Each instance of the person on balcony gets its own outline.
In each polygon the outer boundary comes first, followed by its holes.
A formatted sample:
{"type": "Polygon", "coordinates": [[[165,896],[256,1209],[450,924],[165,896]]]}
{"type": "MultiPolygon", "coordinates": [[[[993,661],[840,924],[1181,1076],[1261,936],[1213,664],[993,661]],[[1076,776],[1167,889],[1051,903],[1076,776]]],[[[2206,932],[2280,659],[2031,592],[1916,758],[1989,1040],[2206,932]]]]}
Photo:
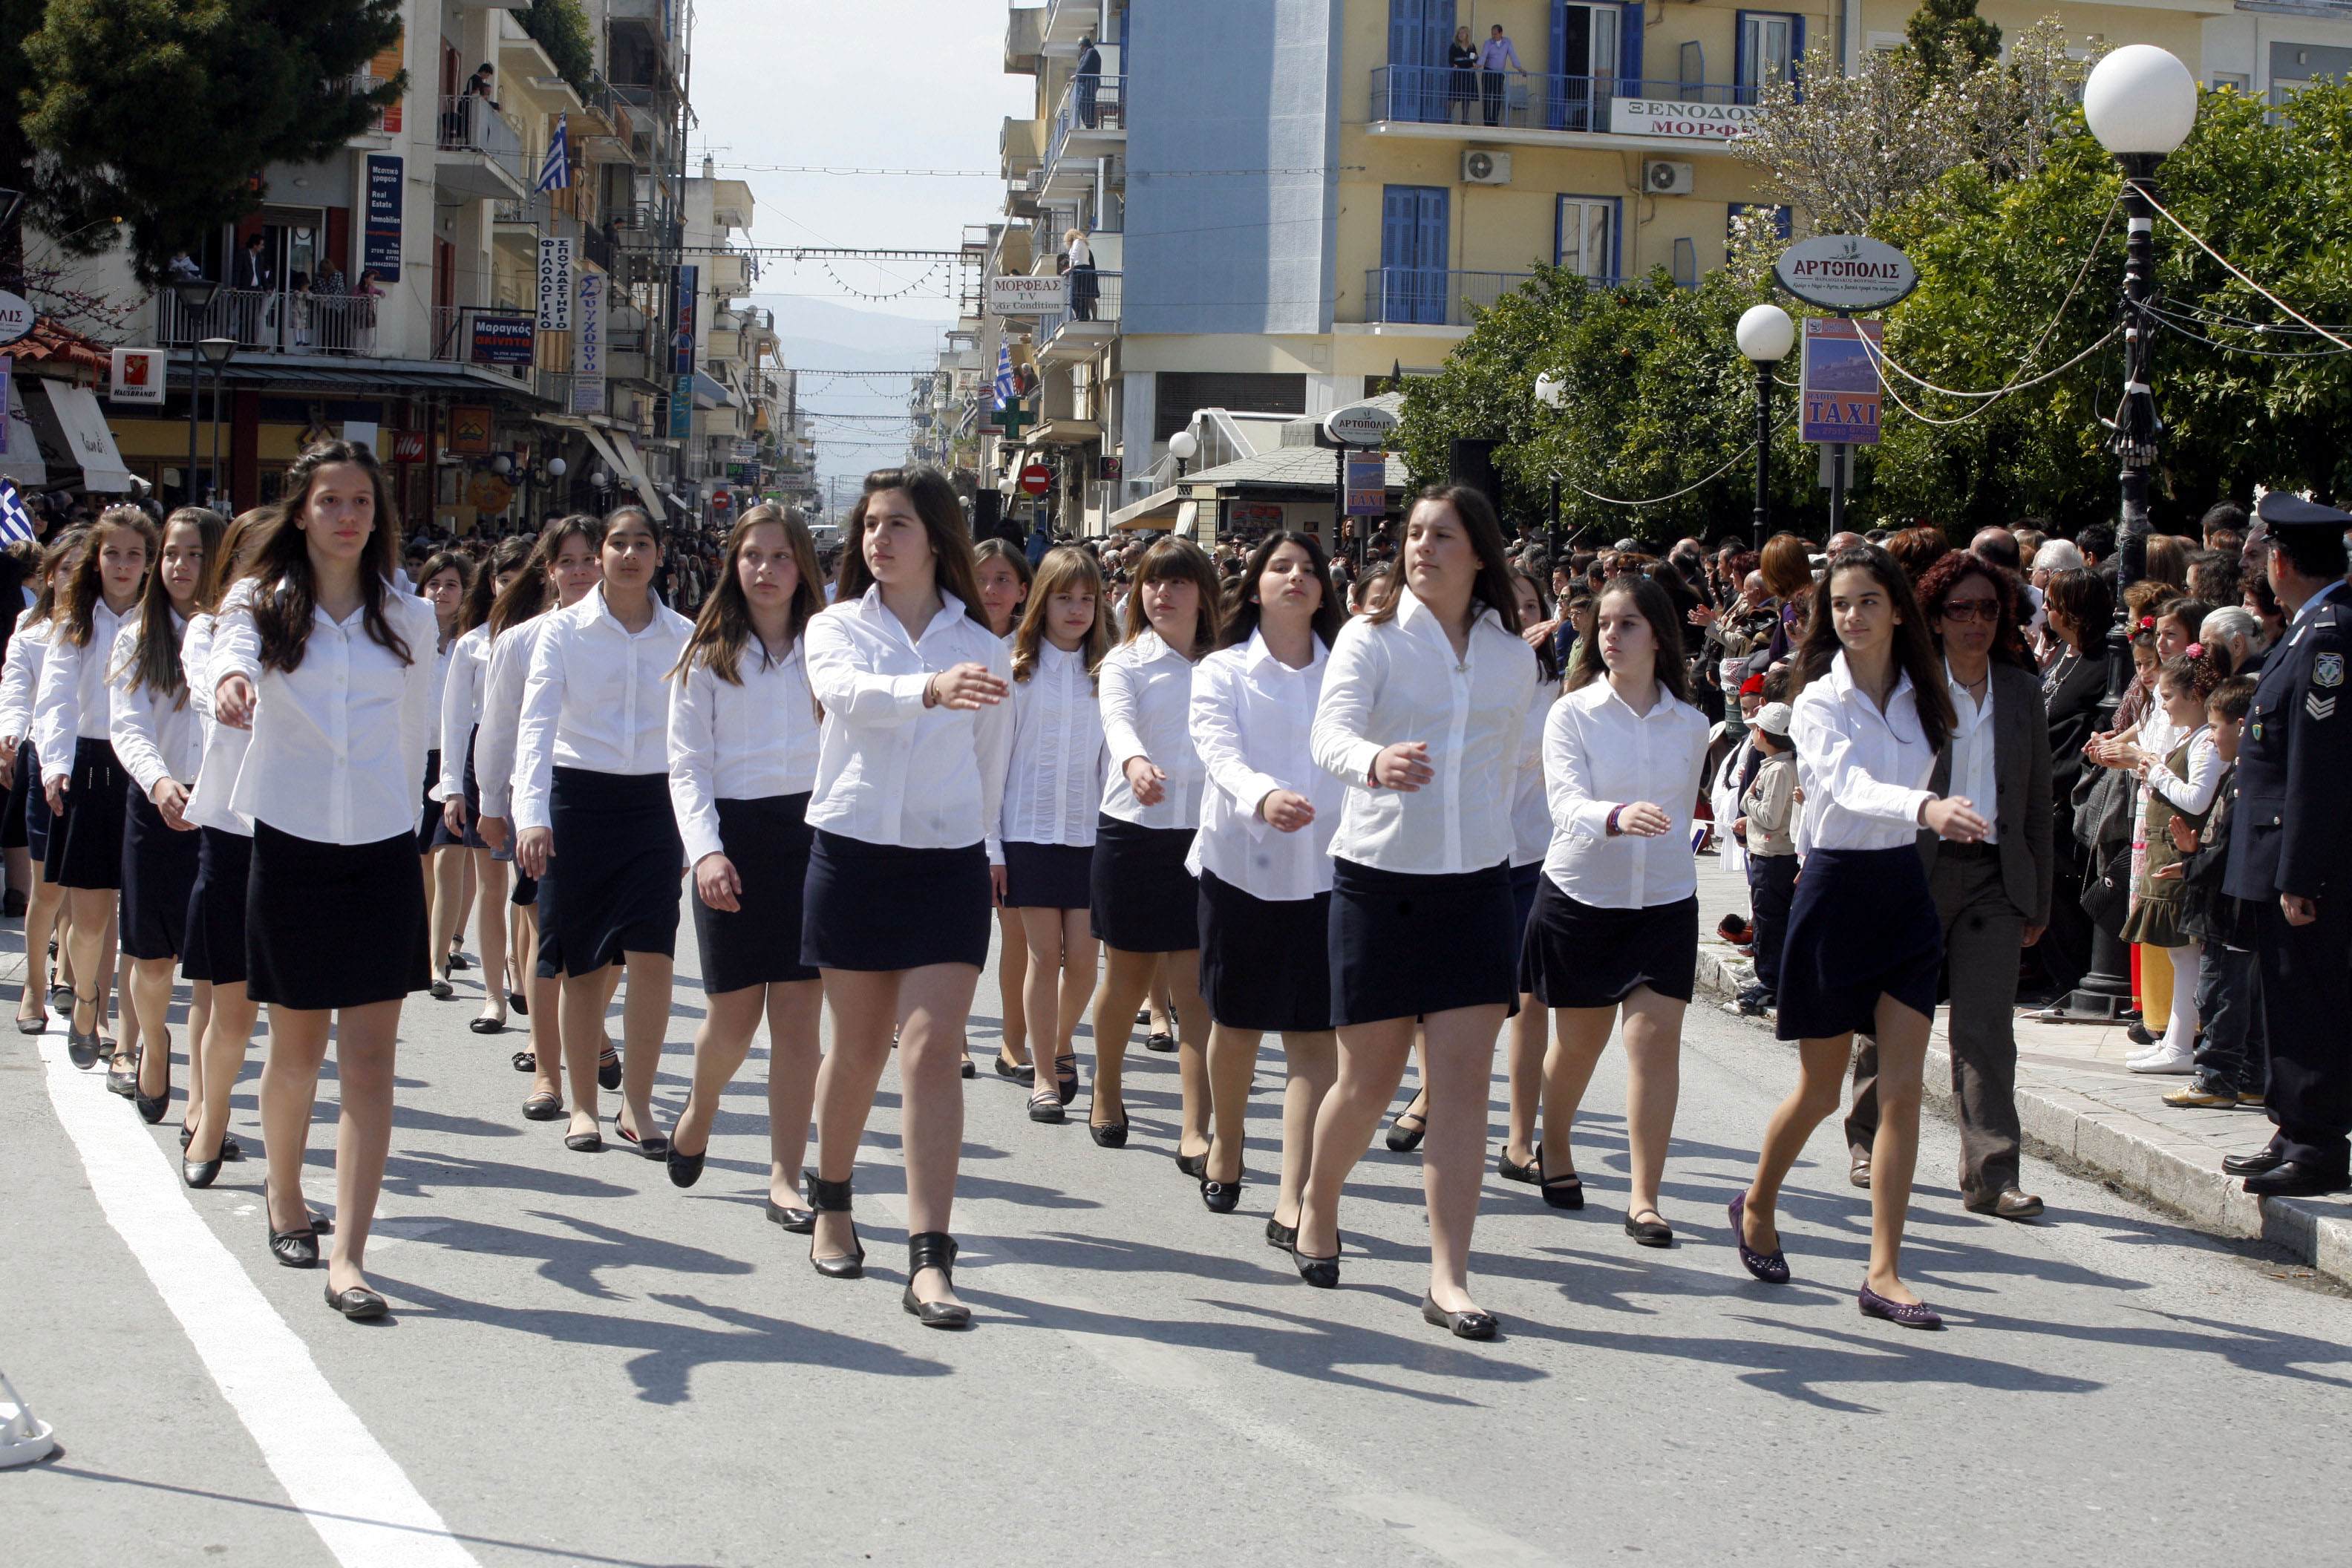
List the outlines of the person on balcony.
{"type": "Polygon", "coordinates": [[[310,310],[316,321],[318,346],[332,353],[349,348],[348,307],[339,301],[348,291],[343,274],[331,257],[322,258],[309,289],[313,301],[310,310]]]}
{"type": "Polygon", "coordinates": [[[1505,100],[1504,72],[1507,69],[1523,76],[1528,74],[1503,26],[1497,23],[1490,30],[1490,36],[1478,56],[1480,90],[1485,125],[1492,127],[1501,123],[1505,100]]]}
{"type": "Polygon", "coordinates": [[[273,284],[272,273],[265,250],[265,236],[258,232],[249,236],[233,261],[232,288],[239,296],[231,302],[235,331],[241,343],[249,347],[258,341],[262,324],[263,297],[273,284]]]}
{"type": "Polygon", "coordinates": [[[1098,279],[1087,232],[1084,228],[1073,226],[1065,233],[1071,320],[1078,321],[1095,321],[1099,289],[1098,279]]]}
{"type": "Polygon", "coordinates": [[[1448,51],[1449,77],[1447,93],[1447,123],[1471,123],[1471,104],[1476,94],[1476,71],[1479,61],[1479,51],[1474,42],[1471,27],[1465,26],[1457,27],[1448,51]]]}
{"type": "Polygon", "coordinates": [[[1075,81],[1076,117],[1079,126],[1090,130],[1097,127],[1098,117],[1097,100],[1102,66],[1101,55],[1089,31],[1081,40],[1081,53],[1077,60],[1075,81]]]}

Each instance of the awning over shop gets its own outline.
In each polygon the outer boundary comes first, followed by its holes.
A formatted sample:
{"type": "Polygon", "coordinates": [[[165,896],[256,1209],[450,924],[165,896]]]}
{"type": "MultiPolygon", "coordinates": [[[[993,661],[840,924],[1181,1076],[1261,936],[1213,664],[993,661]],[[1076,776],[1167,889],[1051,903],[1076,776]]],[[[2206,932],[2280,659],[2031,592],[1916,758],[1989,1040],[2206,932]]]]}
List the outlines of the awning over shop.
{"type": "Polygon", "coordinates": [[[42,424],[45,405],[54,428],[47,432],[66,466],[79,468],[83,489],[92,494],[130,494],[132,489],[131,476],[123,462],[97,399],[89,390],[76,384],[45,378],[25,378],[21,389],[32,393],[27,409],[37,429],[42,424]]]}
{"type": "Polygon", "coordinates": [[[633,437],[627,432],[615,430],[609,433],[608,438],[621,465],[617,472],[625,473],[643,502],[651,507],[663,498],[650,476],[633,437]]]}
{"type": "Polygon", "coordinates": [[[728,388],[715,378],[703,372],[696,371],[691,378],[695,406],[705,410],[731,406],[734,400],[728,388]]]}
{"type": "Polygon", "coordinates": [[[625,483],[629,476],[628,468],[605,431],[591,423],[580,422],[577,426],[584,436],[616,484],[625,483]]]}
{"type": "Polygon", "coordinates": [[[0,453],[0,478],[7,479],[25,490],[37,490],[46,487],[47,467],[33,426],[24,412],[24,381],[12,376],[5,417],[5,451],[0,453]]]}
{"type": "Polygon", "coordinates": [[[1168,526],[1184,498],[1182,490],[1172,488],[1158,491],[1140,500],[1113,511],[1106,524],[1112,530],[1160,527],[1168,526]]]}
{"type": "MultiPolygon", "coordinates": [[[[436,392],[470,396],[503,395],[544,404],[534,384],[487,369],[449,362],[398,360],[340,359],[305,362],[296,356],[257,355],[233,360],[221,374],[225,386],[254,388],[271,394],[313,391],[335,393],[346,397],[412,395],[436,392]]],[[[184,355],[177,355],[169,363],[170,384],[184,389],[191,373],[184,355]]]]}

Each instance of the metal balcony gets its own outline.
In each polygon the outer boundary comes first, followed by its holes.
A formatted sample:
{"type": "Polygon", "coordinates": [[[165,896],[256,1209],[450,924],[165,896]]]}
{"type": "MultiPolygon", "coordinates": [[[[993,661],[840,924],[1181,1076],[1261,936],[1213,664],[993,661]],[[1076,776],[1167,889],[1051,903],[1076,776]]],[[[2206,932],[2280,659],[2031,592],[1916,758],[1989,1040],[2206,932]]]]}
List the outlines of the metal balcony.
{"type": "Polygon", "coordinates": [[[187,311],[168,289],[156,295],[158,345],[182,348],[206,338],[233,338],[242,353],[374,354],[377,336],[377,299],[364,294],[322,295],[282,289],[256,290],[222,289],[202,312],[187,311]]]}
{"type": "MultiPolygon", "coordinates": [[[[1615,100],[1651,100],[1711,107],[1753,107],[1759,94],[1754,86],[1623,77],[1503,73],[1498,82],[1484,73],[1439,67],[1382,66],[1371,71],[1369,118],[1374,121],[1461,125],[1468,136],[1488,128],[1590,132],[1611,132],[1615,100]]],[[[1705,122],[1690,134],[1727,139],[1748,115],[1705,122]]]]}
{"type": "Polygon", "coordinates": [[[526,161],[522,140],[515,128],[479,94],[468,94],[440,98],[435,161],[435,180],[437,187],[467,197],[522,200],[528,193],[526,161]]]}

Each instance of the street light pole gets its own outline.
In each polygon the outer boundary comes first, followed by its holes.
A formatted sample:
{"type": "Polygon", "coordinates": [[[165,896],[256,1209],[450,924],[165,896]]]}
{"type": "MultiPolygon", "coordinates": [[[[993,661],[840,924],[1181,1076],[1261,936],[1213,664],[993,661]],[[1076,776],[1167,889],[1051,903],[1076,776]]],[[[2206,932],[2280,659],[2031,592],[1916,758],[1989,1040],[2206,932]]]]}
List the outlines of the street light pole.
{"type": "Polygon", "coordinates": [[[213,442],[211,484],[204,501],[198,502],[191,496],[189,504],[210,504],[213,491],[226,489],[221,483],[219,467],[220,402],[224,371],[236,353],[236,343],[234,338],[209,338],[201,341],[196,346],[212,373],[213,382],[212,425],[213,442]]]}
{"type": "Polygon", "coordinates": [[[1751,546],[1760,553],[1769,530],[1769,447],[1772,426],[1770,403],[1776,365],[1788,355],[1795,341],[1794,323],[1783,309],[1766,302],[1748,308],[1738,321],[1735,335],[1739,351],[1757,366],[1756,454],[1751,546]]]}
{"type": "Polygon", "coordinates": [[[188,333],[190,384],[189,433],[187,466],[184,473],[183,504],[196,505],[195,471],[198,456],[198,409],[201,402],[202,374],[198,359],[199,319],[208,309],[220,286],[215,280],[198,279],[173,279],[167,286],[182,310],[188,333]]]}

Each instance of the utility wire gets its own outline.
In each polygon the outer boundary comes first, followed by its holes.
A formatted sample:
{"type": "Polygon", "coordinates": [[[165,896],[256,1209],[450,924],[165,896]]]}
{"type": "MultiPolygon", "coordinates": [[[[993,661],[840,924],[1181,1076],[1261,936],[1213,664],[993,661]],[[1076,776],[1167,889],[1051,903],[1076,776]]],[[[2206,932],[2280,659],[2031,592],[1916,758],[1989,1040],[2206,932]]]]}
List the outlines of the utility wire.
{"type": "MultiPolygon", "coordinates": [[[[2075,356],[2040,376],[2002,388],[1998,395],[2003,395],[2049,381],[2073,368],[2104,347],[2120,334],[2122,327],[2113,328],[2075,356]]],[[[1963,424],[1987,412],[1994,405],[1992,400],[1981,403],[1966,414],[1954,418],[1943,419],[1926,415],[1912,407],[1882,374],[1881,383],[1885,391],[1906,412],[1924,423],[1940,426],[1951,426],[1963,424]]],[[[1874,364],[1888,363],[1864,336],[1861,341],[1874,364]]]]}
{"type": "MultiPolygon", "coordinates": [[[[1751,440],[1747,447],[1719,468],[1696,483],[1666,495],[1637,500],[1609,497],[1590,489],[1563,476],[1562,482],[1591,499],[1614,506],[1636,508],[1670,501],[1690,494],[1714,482],[1756,452],[1759,443],[1751,440]]],[[[1785,416],[1774,426],[1775,433],[1788,426],[1790,417],[1785,416]]]]}
{"type": "MultiPolygon", "coordinates": [[[[2115,208],[2111,204],[2078,272],[2055,313],[2020,362],[2021,369],[2033,362],[2066,311],[2083,282],[2111,225],[2115,208]]],[[[1993,391],[1977,392],[1948,388],[1929,382],[1895,363],[1864,336],[1863,342],[1873,359],[1926,389],[1953,397],[1993,400],[2036,383],[2031,382],[2014,383],[1993,391]]]]}
{"type": "Polygon", "coordinates": [[[2234,277],[2306,328],[2343,349],[2352,351],[2352,343],[2311,321],[2231,263],[2202,237],[2185,225],[2144,188],[2140,193],[2152,207],[2234,277]]]}

